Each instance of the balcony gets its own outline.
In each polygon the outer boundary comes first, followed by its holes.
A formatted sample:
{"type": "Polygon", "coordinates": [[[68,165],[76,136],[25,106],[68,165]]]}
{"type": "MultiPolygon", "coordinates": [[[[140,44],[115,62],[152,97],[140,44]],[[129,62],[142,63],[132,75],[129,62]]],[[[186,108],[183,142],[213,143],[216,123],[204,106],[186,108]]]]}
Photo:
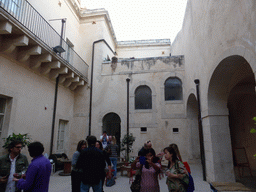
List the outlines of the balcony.
{"type": "Polygon", "coordinates": [[[22,63],[27,67],[49,77],[50,79],[54,79],[59,76],[59,82],[73,91],[78,86],[88,83],[88,66],[86,63],[51,26],[26,0],[0,0],[0,41],[1,45],[0,50],[0,54],[3,54],[13,58],[22,63]],[[57,53],[52,49],[59,45],[66,51],[62,53],[57,53]]]}

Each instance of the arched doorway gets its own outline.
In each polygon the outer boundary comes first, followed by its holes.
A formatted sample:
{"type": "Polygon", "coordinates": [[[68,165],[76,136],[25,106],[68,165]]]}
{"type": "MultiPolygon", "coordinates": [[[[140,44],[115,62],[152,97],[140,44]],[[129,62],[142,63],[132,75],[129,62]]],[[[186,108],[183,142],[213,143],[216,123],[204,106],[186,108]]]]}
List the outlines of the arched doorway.
{"type": "Polygon", "coordinates": [[[103,130],[101,131],[107,131],[107,134],[113,136],[117,137],[116,138],[117,144],[120,148],[121,126],[121,120],[119,116],[115,113],[110,113],[106,114],[103,118],[103,130]]]}
{"type": "Polygon", "coordinates": [[[241,146],[245,147],[249,158],[251,154],[251,159],[250,163],[254,170],[256,167],[255,161],[253,161],[252,148],[248,146],[255,146],[255,136],[250,134],[250,128],[253,124],[252,117],[256,115],[255,79],[254,74],[248,62],[241,56],[237,55],[233,55],[222,60],[216,68],[211,78],[208,93],[208,115],[204,121],[209,126],[207,131],[208,137],[206,137],[206,144],[208,152],[210,152],[206,158],[208,164],[212,164],[212,167],[208,168],[208,172],[215,172],[213,180],[218,181],[232,181],[239,179],[235,177],[234,168],[234,164],[235,164],[232,151],[236,148],[241,146]]]}
{"type": "Polygon", "coordinates": [[[200,163],[200,145],[199,136],[198,117],[198,104],[196,98],[194,94],[190,94],[190,95],[187,102],[187,117],[188,129],[190,137],[189,138],[190,142],[189,149],[189,159],[194,163],[200,163]]]}

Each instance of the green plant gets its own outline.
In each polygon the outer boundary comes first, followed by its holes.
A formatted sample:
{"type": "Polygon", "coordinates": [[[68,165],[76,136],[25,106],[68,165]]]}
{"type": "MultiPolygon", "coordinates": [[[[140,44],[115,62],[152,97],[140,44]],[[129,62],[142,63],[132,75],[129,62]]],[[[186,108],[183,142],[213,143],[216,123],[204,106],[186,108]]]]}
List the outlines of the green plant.
{"type": "MultiPolygon", "coordinates": [[[[122,140],[121,145],[121,149],[119,150],[123,151],[127,150],[127,143],[128,145],[128,149],[129,153],[132,152],[132,147],[134,142],[136,138],[132,136],[134,135],[130,134],[127,136],[127,133],[122,140]]],[[[126,156],[127,162],[129,159],[129,154],[127,154],[127,158],[126,156]]]]}
{"type": "Polygon", "coordinates": [[[11,142],[17,140],[22,142],[23,147],[24,147],[30,144],[30,140],[31,140],[29,136],[27,135],[29,134],[20,134],[20,133],[16,135],[17,134],[12,133],[14,134],[10,135],[6,138],[4,138],[5,142],[3,146],[3,148],[8,149],[11,142]]]}

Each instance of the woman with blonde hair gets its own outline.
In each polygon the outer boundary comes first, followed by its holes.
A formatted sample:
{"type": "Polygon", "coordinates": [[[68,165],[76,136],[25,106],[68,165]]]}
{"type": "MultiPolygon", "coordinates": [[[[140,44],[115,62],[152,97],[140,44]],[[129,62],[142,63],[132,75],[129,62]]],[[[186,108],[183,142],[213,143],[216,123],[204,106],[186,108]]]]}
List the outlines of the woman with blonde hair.
{"type": "Polygon", "coordinates": [[[113,169],[115,170],[114,173],[114,178],[116,178],[117,170],[117,166],[118,150],[118,145],[116,144],[116,140],[115,136],[111,136],[113,137],[109,137],[109,140],[110,144],[108,144],[108,145],[105,149],[107,152],[109,156],[109,158],[110,160],[113,165],[113,169]]]}

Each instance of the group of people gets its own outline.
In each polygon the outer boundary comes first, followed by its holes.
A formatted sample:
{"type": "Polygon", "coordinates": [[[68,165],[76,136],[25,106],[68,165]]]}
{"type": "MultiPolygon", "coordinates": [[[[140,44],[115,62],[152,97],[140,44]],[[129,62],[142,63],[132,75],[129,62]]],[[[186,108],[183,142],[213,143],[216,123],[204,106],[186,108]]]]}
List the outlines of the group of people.
{"type": "Polygon", "coordinates": [[[138,156],[135,160],[131,165],[132,169],[139,170],[136,172],[141,174],[140,185],[140,192],[160,192],[160,189],[158,179],[158,175],[161,171],[161,161],[159,157],[165,155],[165,159],[168,160],[168,164],[167,169],[165,173],[167,177],[166,182],[169,192],[182,192],[193,191],[188,188],[190,180],[189,179],[189,173],[182,161],[178,148],[176,144],[170,144],[168,147],[164,148],[163,152],[156,154],[154,148],[153,150],[151,141],[147,141],[144,145],[143,148],[139,151],[138,156]]]}
{"type": "MultiPolygon", "coordinates": [[[[105,131],[99,141],[95,136],[88,136],[87,141],[83,140],[79,141],[77,146],[77,150],[74,154],[72,160],[72,170],[71,174],[72,188],[72,192],[89,192],[89,190],[92,186],[94,192],[103,192],[103,184],[106,177],[116,177],[117,152],[118,148],[115,141],[115,137],[107,136],[105,131]],[[107,164],[108,169],[105,169],[107,164]]],[[[31,157],[33,158],[29,165],[26,155],[21,154],[21,150],[24,146],[21,141],[12,141],[8,147],[9,154],[0,157],[0,192],[13,192],[21,190],[27,191],[46,192],[48,191],[51,171],[51,164],[49,160],[43,156],[44,148],[43,144],[39,142],[34,142],[28,145],[28,150],[31,157]]],[[[151,141],[147,141],[139,152],[137,157],[131,165],[132,169],[137,169],[141,173],[140,188],[140,192],[160,192],[160,189],[158,179],[158,175],[161,171],[161,161],[159,157],[165,155],[165,159],[168,160],[168,167],[165,173],[167,177],[166,183],[170,192],[187,192],[190,179],[189,170],[184,165],[177,146],[176,144],[172,144],[164,149],[162,153],[156,154],[154,148],[153,150],[151,141]]]]}
{"type": "Polygon", "coordinates": [[[51,171],[51,163],[47,158],[43,156],[44,148],[43,144],[39,142],[33,142],[28,145],[28,150],[31,157],[33,158],[30,164],[29,164],[26,156],[20,153],[24,146],[23,142],[18,140],[14,140],[9,144],[8,149],[9,153],[0,157],[0,192],[13,192],[22,190],[32,192],[48,192],[49,183],[50,179],[51,171]]]}
{"type": "Polygon", "coordinates": [[[108,136],[105,130],[99,141],[95,136],[88,136],[86,140],[79,141],[77,147],[77,151],[73,154],[72,161],[71,183],[72,187],[72,192],[89,192],[89,190],[92,186],[94,192],[102,192],[104,183],[106,177],[116,179],[117,167],[118,147],[116,143],[116,140],[114,136],[108,136]],[[107,164],[107,170],[105,168],[107,164]]]}

